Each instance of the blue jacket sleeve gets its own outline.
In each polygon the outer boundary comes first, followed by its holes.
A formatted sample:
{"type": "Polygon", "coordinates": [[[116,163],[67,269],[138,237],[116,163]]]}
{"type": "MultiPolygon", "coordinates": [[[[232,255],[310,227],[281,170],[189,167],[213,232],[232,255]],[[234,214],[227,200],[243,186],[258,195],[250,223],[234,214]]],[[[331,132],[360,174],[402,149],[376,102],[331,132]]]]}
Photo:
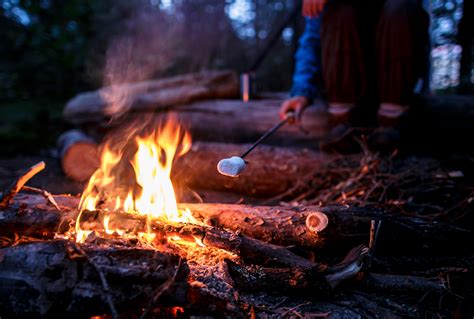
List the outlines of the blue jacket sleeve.
{"type": "Polygon", "coordinates": [[[305,30],[300,38],[298,48],[295,57],[295,71],[293,77],[293,82],[290,94],[292,96],[305,96],[311,101],[319,95],[319,90],[318,85],[321,67],[320,55],[321,47],[320,31],[321,23],[321,16],[314,18],[306,18],[305,30]]]}

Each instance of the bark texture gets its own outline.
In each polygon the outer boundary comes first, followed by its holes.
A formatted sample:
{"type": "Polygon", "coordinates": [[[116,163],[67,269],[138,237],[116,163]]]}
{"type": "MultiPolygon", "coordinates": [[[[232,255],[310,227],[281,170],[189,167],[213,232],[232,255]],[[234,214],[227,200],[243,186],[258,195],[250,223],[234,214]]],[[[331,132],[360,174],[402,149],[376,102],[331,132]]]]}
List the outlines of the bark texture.
{"type": "Polygon", "coordinates": [[[49,242],[37,242],[0,249],[0,314],[4,317],[52,317],[70,315],[77,317],[88,317],[116,311],[123,313],[134,311],[138,314],[143,309],[159,305],[164,306],[178,306],[186,304],[188,267],[178,256],[160,253],[154,250],[117,248],[95,249],[82,246],[83,250],[78,251],[73,243],[65,241],[51,241],[49,242]],[[151,304],[157,289],[169,281],[169,286],[155,305],[151,304]]]}

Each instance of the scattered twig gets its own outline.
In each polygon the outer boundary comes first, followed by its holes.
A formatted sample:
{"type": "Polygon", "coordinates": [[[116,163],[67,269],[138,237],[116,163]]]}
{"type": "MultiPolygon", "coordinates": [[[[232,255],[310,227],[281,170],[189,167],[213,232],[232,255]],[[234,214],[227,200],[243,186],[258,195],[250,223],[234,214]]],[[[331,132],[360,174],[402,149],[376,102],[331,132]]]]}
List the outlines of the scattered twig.
{"type": "Polygon", "coordinates": [[[26,172],[16,179],[11,185],[3,194],[0,201],[0,209],[4,209],[8,207],[13,198],[23,187],[30,179],[45,168],[45,162],[42,161],[29,168],[26,172]]]}
{"type": "Polygon", "coordinates": [[[33,187],[27,186],[26,185],[22,187],[22,190],[26,191],[40,194],[44,196],[49,203],[53,206],[59,211],[61,211],[61,210],[54,198],[53,195],[45,190],[33,187]]]}
{"type": "Polygon", "coordinates": [[[146,309],[144,311],[140,317],[140,319],[145,319],[148,314],[152,306],[158,301],[162,294],[168,290],[175,281],[181,267],[182,261],[181,257],[178,262],[178,264],[174,273],[172,277],[170,278],[164,283],[157,288],[153,294],[154,296],[151,303],[150,302],[150,306],[146,309]]]}
{"type": "Polygon", "coordinates": [[[303,302],[305,303],[298,304],[298,305],[291,308],[287,310],[281,314],[281,317],[285,317],[287,315],[291,312],[293,313],[298,309],[311,303],[312,302],[303,302]]]}
{"type": "Polygon", "coordinates": [[[106,279],[105,275],[98,264],[80,247],[77,243],[71,242],[71,244],[75,251],[79,254],[85,257],[90,264],[92,265],[99,275],[101,282],[106,298],[107,303],[111,312],[111,315],[113,319],[117,319],[118,317],[118,313],[114,304],[110,288],[106,279]]]}
{"type": "Polygon", "coordinates": [[[371,266],[371,265],[375,251],[376,244],[382,222],[383,221],[378,221],[372,220],[371,223],[370,231],[369,248],[369,257],[367,265],[368,270],[371,266]]]}

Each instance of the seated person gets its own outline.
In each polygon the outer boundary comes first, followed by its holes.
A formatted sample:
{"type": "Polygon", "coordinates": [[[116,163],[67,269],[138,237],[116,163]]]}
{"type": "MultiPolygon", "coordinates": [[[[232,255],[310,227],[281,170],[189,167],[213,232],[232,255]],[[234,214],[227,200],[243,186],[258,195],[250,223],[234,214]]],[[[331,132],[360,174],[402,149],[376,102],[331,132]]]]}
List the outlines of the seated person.
{"type": "Polygon", "coordinates": [[[428,32],[429,17],[419,0],[304,0],[303,13],[306,17],[305,31],[301,37],[296,55],[296,64],[290,98],[283,103],[280,110],[281,116],[290,111],[294,111],[298,119],[315,98],[325,98],[328,103],[328,109],[332,130],[321,144],[321,149],[337,149],[337,144],[352,126],[359,125],[369,126],[377,123],[380,128],[378,137],[374,137],[375,144],[380,143],[396,145],[399,139],[399,132],[398,128],[401,118],[409,109],[416,87],[427,87],[427,76],[429,69],[429,36],[428,32]]]}

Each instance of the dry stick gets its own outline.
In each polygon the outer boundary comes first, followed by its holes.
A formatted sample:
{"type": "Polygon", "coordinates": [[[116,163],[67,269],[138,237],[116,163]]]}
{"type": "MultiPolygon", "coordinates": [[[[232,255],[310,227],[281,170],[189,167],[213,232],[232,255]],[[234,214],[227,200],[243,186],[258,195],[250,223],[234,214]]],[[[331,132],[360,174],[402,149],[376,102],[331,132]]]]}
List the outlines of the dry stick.
{"type": "Polygon", "coordinates": [[[182,262],[182,258],[180,258],[178,262],[178,264],[174,273],[172,277],[168,279],[168,280],[155,290],[153,299],[151,305],[144,311],[140,317],[140,319],[144,319],[149,312],[151,307],[156,303],[164,292],[168,290],[175,281],[178,273],[181,267],[182,262]]]}
{"type": "Polygon", "coordinates": [[[51,193],[50,193],[45,190],[33,187],[27,186],[26,185],[22,187],[22,190],[40,194],[44,196],[49,203],[53,206],[59,211],[61,211],[60,207],[59,206],[55,200],[51,193]]]}
{"type": "Polygon", "coordinates": [[[370,234],[369,249],[370,250],[369,259],[367,264],[367,268],[370,268],[372,263],[373,257],[375,253],[375,247],[379,232],[382,222],[381,220],[375,221],[377,220],[371,220],[370,234]]]}
{"type": "Polygon", "coordinates": [[[281,317],[284,317],[291,312],[293,312],[299,308],[307,305],[311,303],[312,302],[303,302],[305,303],[298,304],[298,305],[293,307],[289,309],[283,313],[282,312],[281,317]]]}
{"type": "Polygon", "coordinates": [[[4,209],[8,207],[11,201],[16,194],[21,190],[28,180],[29,180],[34,176],[45,168],[45,162],[41,161],[30,168],[22,175],[15,180],[12,184],[4,193],[1,198],[0,205],[0,209],[4,209]]]}
{"type": "Polygon", "coordinates": [[[93,260],[78,244],[74,243],[72,243],[72,247],[79,253],[85,257],[88,261],[95,269],[99,275],[106,297],[109,308],[113,319],[117,319],[118,317],[118,313],[112,299],[110,288],[106,279],[105,275],[99,266],[93,260]]]}

